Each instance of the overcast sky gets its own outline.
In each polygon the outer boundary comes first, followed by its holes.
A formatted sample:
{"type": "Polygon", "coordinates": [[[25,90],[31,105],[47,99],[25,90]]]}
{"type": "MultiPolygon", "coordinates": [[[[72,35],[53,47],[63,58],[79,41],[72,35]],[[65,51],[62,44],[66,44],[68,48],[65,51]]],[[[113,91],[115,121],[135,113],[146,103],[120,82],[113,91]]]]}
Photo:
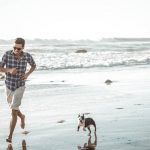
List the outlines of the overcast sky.
{"type": "Polygon", "coordinates": [[[107,38],[108,37],[150,37],[150,0],[0,0],[0,39],[11,39],[20,36],[31,39],[36,38],[41,38],[54,39],[52,38],[61,39],[99,39],[103,37],[107,38]]]}

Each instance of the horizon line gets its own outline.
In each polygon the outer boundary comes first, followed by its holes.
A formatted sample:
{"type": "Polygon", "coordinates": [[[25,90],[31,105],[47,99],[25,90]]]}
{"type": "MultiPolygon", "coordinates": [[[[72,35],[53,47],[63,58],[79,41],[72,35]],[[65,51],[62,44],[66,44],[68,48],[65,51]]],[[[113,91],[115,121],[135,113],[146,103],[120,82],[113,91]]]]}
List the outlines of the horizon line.
{"type": "MultiPolygon", "coordinates": [[[[23,38],[26,40],[32,40],[30,41],[35,40],[59,40],[57,41],[62,40],[69,40],[74,41],[85,40],[89,40],[94,41],[106,39],[150,39],[150,37],[102,37],[98,39],[99,38],[95,39],[85,38],[78,39],[74,39],[68,38],[69,39],[63,38],[65,39],[59,38],[42,38],[36,37],[38,38],[23,38]]],[[[16,38],[12,39],[13,38],[10,39],[0,38],[1,41],[11,41],[15,39],[16,38]]],[[[20,37],[22,37],[21,35],[20,37]]]]}

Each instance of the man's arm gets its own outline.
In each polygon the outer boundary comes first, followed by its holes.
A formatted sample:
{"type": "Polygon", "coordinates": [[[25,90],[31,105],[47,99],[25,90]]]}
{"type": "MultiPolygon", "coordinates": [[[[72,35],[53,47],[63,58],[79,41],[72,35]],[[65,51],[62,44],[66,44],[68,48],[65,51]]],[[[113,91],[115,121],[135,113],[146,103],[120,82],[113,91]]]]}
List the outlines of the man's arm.
{"type": "Polygon", "coordinates": [[[0,72],[8,73],[12,74],[16,74],[17,73],[17,69],[15,68],[4,68],[0,66],[0,72]]]}
{"type": "Polygon", "coordinates": [[[17,69],[15,68],[5,68],[4,66],[6,65],[7,59],[7,54],[5,53],[2,58],[2,61],[0,63],[0,72],[9,73],[15,75],[17,73],[17,69]]]}
{"type": "Polygon", "coordinates": [[[32,65],[28,72],[25,73],[25,74],[21,76],[21,80],[26,80],[31,73],[35,70],[36,66],[37,65],[33,65],[33,67],[32,65]]]}

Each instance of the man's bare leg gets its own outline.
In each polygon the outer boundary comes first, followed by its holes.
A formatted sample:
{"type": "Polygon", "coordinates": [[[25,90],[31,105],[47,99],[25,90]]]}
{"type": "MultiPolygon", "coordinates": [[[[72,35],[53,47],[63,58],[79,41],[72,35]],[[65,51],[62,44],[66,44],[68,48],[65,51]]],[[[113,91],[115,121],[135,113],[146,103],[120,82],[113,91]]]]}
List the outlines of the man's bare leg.
{"type": "Polygon", "coordinates": [[[13,110],[12,108],[12,114],[11,112],[12,117],[10,121],[10,129],[8,137],[6,140],[7,142],[11,142],[12,140],[12,136],[17,122],[18,111],[17,110],[13,110]]]}
{"type": "Polygon", "coordinates": [[[20,117],[21,121],[21,128],[24,129],[25,127],[25,115],[23,114],[22,113],[19,109],[18,112],[18,117],[20,117]]]}

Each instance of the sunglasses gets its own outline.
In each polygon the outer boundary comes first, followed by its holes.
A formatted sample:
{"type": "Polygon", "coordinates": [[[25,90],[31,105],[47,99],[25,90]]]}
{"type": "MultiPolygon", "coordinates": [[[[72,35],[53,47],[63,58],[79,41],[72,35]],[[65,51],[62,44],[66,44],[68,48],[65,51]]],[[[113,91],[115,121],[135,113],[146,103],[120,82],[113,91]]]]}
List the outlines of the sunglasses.
{"type": "Polygon", "coordinates": [[[13,46],[14,50],[19,50],[19,51],[23,49],[21,48],[14,47],[13,46]]]}

